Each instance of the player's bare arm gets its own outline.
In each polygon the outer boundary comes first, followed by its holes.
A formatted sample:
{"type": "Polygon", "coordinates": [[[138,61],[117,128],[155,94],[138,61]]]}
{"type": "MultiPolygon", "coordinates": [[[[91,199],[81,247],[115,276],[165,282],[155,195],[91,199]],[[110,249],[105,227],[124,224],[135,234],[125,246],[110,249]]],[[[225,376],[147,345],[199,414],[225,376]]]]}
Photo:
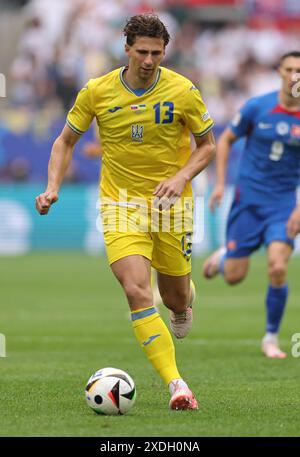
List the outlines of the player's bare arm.
{"type": "Polygon", "coordinates": [[[208,166],[215,156],[215,152],[216,148],[213,134],[211,131],[202,137],[195,137],[196,146],[185,166],[175,175],[168,179],[160,182],[152,194],[159,199],[167,198],[171,204],[174,204],[176,200],[180,197],[187,183],[191,180],[208,166]]]}
{"type": "Polygon", "coordinates": [[[300,204],[297,205],[291,214],[287,223],[287,232],[289,237],[291,238],[295,238],[298,233],[299,235],[300,231],[300,204]]]}
{"type": "Polygon", "coordinates": [[[222,134],[219,139],[217,147],[216,160],[216,184],[214,189],[211,195],[209,205],[211,211],[214,211],[215,207],[220,205],[224,192],[227,166],[228,160],[232,144],[236,141],[237,137],[230,128],[226,128],[222,134]]]}
{"type": "Polygon", "coordinates": [[[36,210],[42,215],[46,215],[49,211],[51,205],[57,201],[60,187],[68,167],[72,158],[74,147],[80,136],[74,132],[71,128],[66,125],[59,136],[55,141],[53,145],[48,166],[48,184],[45,192],[36,197],[36,210]]]}

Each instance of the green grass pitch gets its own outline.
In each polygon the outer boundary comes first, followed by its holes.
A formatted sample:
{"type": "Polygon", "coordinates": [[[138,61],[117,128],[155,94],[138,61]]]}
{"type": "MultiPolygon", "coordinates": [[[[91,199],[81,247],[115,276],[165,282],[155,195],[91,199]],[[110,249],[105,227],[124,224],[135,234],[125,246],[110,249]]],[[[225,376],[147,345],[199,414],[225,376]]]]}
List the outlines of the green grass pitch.
{"type": "MultiPolygon", "coordinates": [[[[288,352],[287,360],[266,360],[260,353],[260,340],[264,330],[264,298],[267,282],[265,257],[259,255],[253,258],[249,276],[243,284],[235,287],[226,286],[220,278],[206,283],[200,276],[202,260],[195,260],[193,274],[197,289],[197,301],[194,307],[194,328],[185,340],[175,342],[179,369],[194,391],[200,403],[200,411],[169,411],[168,406],[169,396],[168,391],[149,364],[135,340],[128,316],[127,304],[120,287],[110,271],[104,258],[68,253],[55,254],[36,254],[15,258],[0,257],[0,332],[6,336],[7,357],[0,358],[0,436],[163,436],[168,437],[185,436],[299,436],[300,391],[299,386],[300,359],[291,356],[292,334],[300,332],[299,304],[300,288],[299,274],[300,258],[292,258],[289,271],[290,297],[282,329],[282,348],[288,352]],[[85,404],[84,389],[86,381],[93,372],[104,366],[114,366],[128,371],[135,381],[137,389],[137,399],[134,408],[125,416],[114,417],[98,416],[85,404]]],[[[163,308],[162,313],[167,320],[167,312],[163,308]]]]}

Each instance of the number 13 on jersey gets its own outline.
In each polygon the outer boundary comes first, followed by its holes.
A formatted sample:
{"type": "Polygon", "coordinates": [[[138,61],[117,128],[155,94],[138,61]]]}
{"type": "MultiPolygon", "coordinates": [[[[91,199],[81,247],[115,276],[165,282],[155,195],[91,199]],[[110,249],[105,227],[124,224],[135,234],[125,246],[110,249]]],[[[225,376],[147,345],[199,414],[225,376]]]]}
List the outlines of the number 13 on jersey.
{"type": "Polygon", "coordinates": [[[167,102],[160,103],[160,102],[154,105],[153,108],[155,111],[155,123],[158,124],[162,123],[163,124],[171,123],[173,122],[174,114],[174,104],[173,102],[165,101],[167,102]]]}

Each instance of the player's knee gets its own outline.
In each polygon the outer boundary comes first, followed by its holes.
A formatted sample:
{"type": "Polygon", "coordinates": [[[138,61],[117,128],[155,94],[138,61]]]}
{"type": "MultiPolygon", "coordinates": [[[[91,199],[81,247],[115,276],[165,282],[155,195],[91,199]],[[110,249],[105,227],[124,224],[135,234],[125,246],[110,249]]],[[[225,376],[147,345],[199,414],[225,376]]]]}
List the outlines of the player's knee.
{"type": "Polygon", "coordinates": [[[268,272],[270,281],[273,283],[280,285],[285,282],[286,277],[287,269],[285,264],[281,262],[271,262],[269,266],[268,272]]]}
{"type": "Polygon", "coordinates": [[[123,288],[127,297],[129,304],[139,304],[143,306],[147,305],[147,300],[151,301],[151,290],[148,290],[147,288],[140,284],[132,282],[127,282],[123,284],[123,288]]]}
{"type": "Polygon", "coordinates": [[[246,272],[242,271],[233,271],[235,272],[226,273],[224,276],[225,281],[230,285],[235,285],[243,281],[246,276],[246,272]]]}

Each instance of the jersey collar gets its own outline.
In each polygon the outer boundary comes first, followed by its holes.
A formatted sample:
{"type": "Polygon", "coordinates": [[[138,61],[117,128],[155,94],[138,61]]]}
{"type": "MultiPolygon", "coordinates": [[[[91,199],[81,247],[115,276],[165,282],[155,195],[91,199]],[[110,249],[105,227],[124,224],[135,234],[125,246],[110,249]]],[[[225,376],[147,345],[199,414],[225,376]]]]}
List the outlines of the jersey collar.
{"type": "Polygon", "coordinates": [[[136,91],[129,86],[126,82],[123,75],[125,70],[129,67],[126,66],[122,67],[119,74],[122,85],[124,86],[126,90],[133,94],[137,96],[142,96],[142,95],[150,93],[156,86],[160,78],[161,72],[161,68],[158,68],[157,74],[155,80],[151,86],[141,93],[139,88],[137,91],[136,91]]]}
{"type": "Polygon", "coordinates": [[[299,105],[297,110],[289,110],[289,109],[284,107],[280,102],[280,92],[278,92],[277,99],[277,105],[273,108],[272,112],[277,113],[289,114],[290,115],[295,117],[300,118],[300,112],[299,105]]]}

